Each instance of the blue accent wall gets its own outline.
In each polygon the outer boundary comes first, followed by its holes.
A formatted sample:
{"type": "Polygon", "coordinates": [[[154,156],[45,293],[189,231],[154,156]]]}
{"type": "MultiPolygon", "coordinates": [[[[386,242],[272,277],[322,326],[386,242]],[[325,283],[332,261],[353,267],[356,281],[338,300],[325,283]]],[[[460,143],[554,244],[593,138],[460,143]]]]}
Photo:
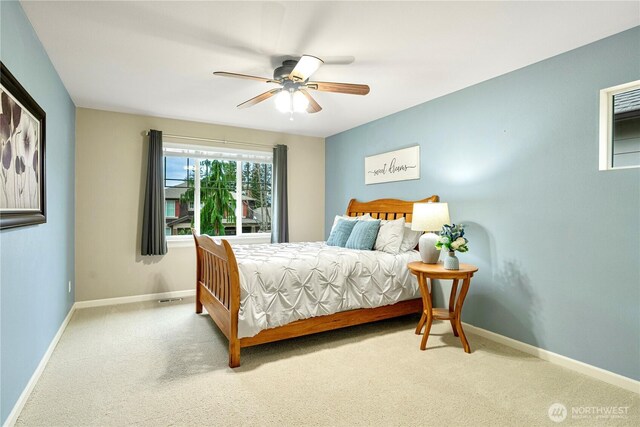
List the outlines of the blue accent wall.
{"type": "Polygon", "coordinates": [[[74,293],[67,290],[68,280],[74,281],[74,218],[75,106],[65,88],[19,3],[15,1],[1,1],[0,6],[0,59],[45,111],[47,122],[46,148],[47,224],[6,230],[0,232],[0,409],[1,422],[5,421],[73,304],[74,293]]]}
{"type": "Polygon", "coordinates": [[[472,283],[464,308],[463,320],[474,325],[637,380],[640,374],[640,169],[598,172],[599,89],[640,79],[640,26],[613,36],[333,136],[326,140],[326,228],[329,232],[334,215],[344,212],[350,198],[365,200],[387,197],[413,200],[436,194],[449,204],[452,221],[467,224],[470,252],[460,255],[461,261],[477,264],[480,270],[472,283]],[[364,185],[364,157],[417,144],[421,146],[421,180],[372,185],[364,185]]]}

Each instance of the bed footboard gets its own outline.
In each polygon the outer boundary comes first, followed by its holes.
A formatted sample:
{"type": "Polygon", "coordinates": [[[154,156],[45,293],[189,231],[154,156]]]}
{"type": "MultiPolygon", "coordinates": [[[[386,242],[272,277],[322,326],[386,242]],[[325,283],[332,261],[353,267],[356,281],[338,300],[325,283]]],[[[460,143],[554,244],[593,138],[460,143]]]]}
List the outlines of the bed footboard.
{"type": "Polygon", "coordinates": [[[240,303],[240,289],[238,269],[234,253],[229,243],[225,240],[215,240],[207,236],[199,236],[194,233],[197,258],[196,281],[196,313],[202,313],[203,306],[214,321],[229,341],[229,366],[233,368],[240,366],[240,342],[238,338],[238,314],[240,303]]]}

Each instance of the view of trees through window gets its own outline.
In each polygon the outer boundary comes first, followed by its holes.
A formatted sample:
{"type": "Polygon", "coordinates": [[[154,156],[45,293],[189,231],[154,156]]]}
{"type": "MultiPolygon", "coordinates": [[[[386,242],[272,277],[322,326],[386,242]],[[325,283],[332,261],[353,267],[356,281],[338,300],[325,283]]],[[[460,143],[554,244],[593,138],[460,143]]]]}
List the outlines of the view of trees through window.
{"type": "Polygon", "coordinates": [[[243,213],[246,206],[246,217],[254,219],[255,223],[250,223],[243,221],[243,232],[271,231],[272,179],[272,164],[242,162],[242,199],[247,202],[243,207],[243,213]]]}
{"type": "Polygon", "coordinates": [[[199,159],[166,155],[164,159],[165,177],[165,211],[174,215],[167,215],[165,231],[167,235],[186,235],[191,233],[191,228],[197,226],[195,218],[199,217],[199,233],[215,236],[228,236],[243,233],[258,233],[271,232],[272,165],[268,163],[259,163],[231,160],[199,159]],[[241,188],[238,192],[238,169],[240,173],[241,188]],[[195,194],[199,194],[199,206],[196,202],[195,194]]]}

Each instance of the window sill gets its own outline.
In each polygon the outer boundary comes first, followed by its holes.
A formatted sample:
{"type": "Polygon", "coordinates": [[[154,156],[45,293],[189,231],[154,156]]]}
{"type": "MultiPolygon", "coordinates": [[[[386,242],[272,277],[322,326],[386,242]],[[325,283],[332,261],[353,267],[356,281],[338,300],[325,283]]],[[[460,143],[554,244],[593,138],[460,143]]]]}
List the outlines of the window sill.
{"type": "MultiPolygon", "coordinates": [[[[262,244],[271,242],[271,235],[267,233],[257,233],[253,234],[246,234],[239,236],[233,236],[213,237],[217,239],[223,238],[228,241],[232,246],[248,244],[262,244]]],[[[193,236],[181,236],[177,237],[167,237],[167,244],[169,248],[184,247],[194,247],[194,241],[193,236]]]]}
{"type": "Polygon", "coordinates": [[[613,167],[601,168],[600,171],[606,171],[621,170],[632,169],[636,169],[640,168],[640,165],[630,165],[628,166],[619,166],[613,167]]]}

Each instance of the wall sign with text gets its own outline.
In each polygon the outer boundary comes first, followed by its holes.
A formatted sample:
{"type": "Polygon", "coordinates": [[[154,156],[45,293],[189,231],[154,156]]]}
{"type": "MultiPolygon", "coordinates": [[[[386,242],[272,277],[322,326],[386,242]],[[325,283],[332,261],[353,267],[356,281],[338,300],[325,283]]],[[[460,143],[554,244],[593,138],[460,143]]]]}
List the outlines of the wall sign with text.
{"type": "Polygon", "coordinates": [[[365,184],[373,184],[398,181],[420,179],[420,146],[415,146],[409,148],[393,151],[371,156],[365,157],[365,184]]]}

